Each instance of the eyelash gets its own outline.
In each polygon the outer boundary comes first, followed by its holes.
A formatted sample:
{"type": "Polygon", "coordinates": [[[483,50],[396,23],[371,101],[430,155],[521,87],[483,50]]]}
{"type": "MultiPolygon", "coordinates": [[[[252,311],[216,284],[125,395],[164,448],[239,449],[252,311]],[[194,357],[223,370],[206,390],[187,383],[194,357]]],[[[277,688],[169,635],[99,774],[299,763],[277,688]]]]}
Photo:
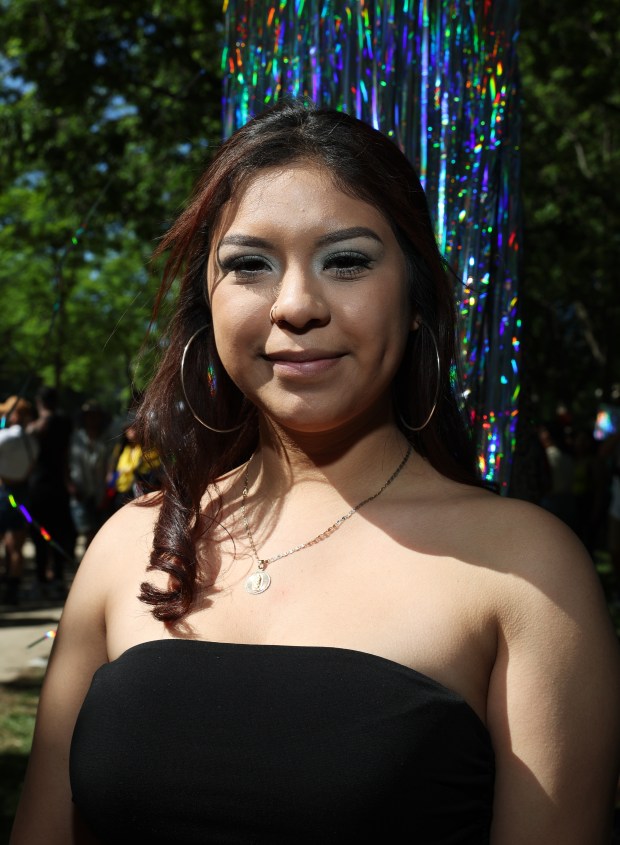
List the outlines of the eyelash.
{"type": "MultiPolygon", "coordinates": [[[[373,261],[368,256],[355,252],[341,252],[328,256],[323,262],[323,271],[331,270],[336,277],[342,279],[351,279],[360,275],[371,267],[373,261]]],[[[242,256],[235,256],[225,259],[221,263],[222,270],[227,273],[232,273],[239,278],[256,278],[272,267],[263,256],[244,255],[242,256]]]]}
{"type": "Polygon", "coordinates": [[[324,263],[324,270],[333,269],[339,278],[354,278],[370,268],[372,264],[371,260],[368,256],[355,252],[342,252],[328,257],[324,263]]]}
{"type": "Polygon", "coordinates": [[[260,275],[269,265],[263,257],[259,256],[235,256],[221,262],[222,269],[227,273],[234,273],[237,277],[246,278],[250,278],[260,275]]]}

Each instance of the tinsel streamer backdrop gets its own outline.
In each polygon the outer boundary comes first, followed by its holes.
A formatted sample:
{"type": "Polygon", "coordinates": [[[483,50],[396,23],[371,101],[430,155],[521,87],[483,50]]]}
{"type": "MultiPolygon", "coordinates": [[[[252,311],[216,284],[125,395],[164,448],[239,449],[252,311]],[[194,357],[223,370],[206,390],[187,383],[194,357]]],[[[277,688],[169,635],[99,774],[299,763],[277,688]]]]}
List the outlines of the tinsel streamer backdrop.
{"type": "Polygon", "coordinates": [[[477,436],[480,467],[485,478],[507,490],[518,414],[520,321],[517,308],[517,277],[520,234],[519,171],[519,118],[516,43],[518,31],[518,0],[373,0],[282,0],[275,5],[267,0],[225,0],[226,39],[222,57],[224,76],[223,119],[226,136],[286,93],[353,114],[391,137],[415,164],[429,200],[440,248],[453,271],[460,318],[461,374],[466,401],[477,436]]]}

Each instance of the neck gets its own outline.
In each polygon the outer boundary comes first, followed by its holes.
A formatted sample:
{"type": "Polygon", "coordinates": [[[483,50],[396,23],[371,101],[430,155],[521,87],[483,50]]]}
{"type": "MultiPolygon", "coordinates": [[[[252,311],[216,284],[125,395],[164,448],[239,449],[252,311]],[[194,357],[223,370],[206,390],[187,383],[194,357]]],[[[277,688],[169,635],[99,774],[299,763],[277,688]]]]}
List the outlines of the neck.
{"type": "Polygon", "coordinates": [[[376,420],[373,425],[366,424],[364,428],[349,426],[334,431],[318,433],[295,432],[275,425],[264,417],[260,424],[259,445],[252,459],[249,474],[251,482],[260,486],[262,495],[279,497],[295,486],[298,491],[300,487],[320,483],[341,489],[352,488],[357,489],[379,483],[392,472],[402,459],[408,447],[407,440],[391,420],[376,420]]]}

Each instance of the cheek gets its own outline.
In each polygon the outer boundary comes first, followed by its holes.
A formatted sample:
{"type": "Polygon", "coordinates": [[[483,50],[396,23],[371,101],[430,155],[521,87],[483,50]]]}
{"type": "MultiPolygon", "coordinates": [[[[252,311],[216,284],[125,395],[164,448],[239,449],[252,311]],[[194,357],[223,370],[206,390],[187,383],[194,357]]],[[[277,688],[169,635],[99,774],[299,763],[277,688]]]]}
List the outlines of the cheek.
{"type": "Polygon", "coordinates": [[[358,332],[363,338],[376,343],[379,339],[383,339],[385,349],[403,349],[412,326],[413,312],[407,292],[402,284],[384,285],[378,289],[375,295],[352,303],[345,307],[350,323],[358,327],[358,332]]]}
{"type": "Polygon", "coordinates": [[[265,319],[264,308],[259,300],[216,290],[211,301],[212,316],[215,341],[219,356],[226,370],[237,381],[237,372],[247,365],[248,357],[256,354],[264,344],[265,338],[269,330],[269,320],[265,319]]]}

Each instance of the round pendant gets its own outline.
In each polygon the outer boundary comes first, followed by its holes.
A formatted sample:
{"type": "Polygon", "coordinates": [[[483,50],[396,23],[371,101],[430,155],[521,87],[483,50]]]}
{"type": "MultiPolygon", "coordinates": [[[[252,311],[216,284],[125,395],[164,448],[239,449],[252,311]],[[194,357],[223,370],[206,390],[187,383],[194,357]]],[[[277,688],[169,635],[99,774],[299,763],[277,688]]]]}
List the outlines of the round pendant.
{"type": "Polygon", "coordinates": [[[258,595],[264,592],[269,588],[271,581],[270,575],[266,572],[262,570],[258,570],[250,575],[245,582],[245,588],[247,592],[253,595],[258,595]]]}

